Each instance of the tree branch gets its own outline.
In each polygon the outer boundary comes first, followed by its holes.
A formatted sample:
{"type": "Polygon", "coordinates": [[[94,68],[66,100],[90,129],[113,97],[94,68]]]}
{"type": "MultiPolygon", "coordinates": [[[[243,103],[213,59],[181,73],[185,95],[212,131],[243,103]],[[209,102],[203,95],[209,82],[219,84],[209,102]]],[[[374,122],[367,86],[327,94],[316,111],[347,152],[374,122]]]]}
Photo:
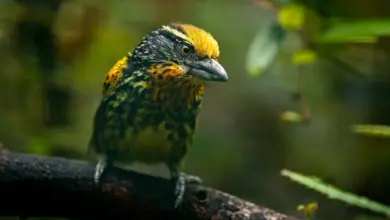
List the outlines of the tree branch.
{"type": "Polygon", "coordinates": [[[108,182],[102,190],[98,189],[93,182],[94,166],[86,162],[52,157],[25,155],[27,154],[12,153],[2,150],[0,154],[0,197],[2,201],[0,216],[43,217],[58,217],[78,219],[140,219],[144,220],[155,219],[228,219],[297,220],[296,219],[253,204],[223,192],[202,186],[192,185],[187,186],[183,202],[176,211],[171,208],[173,203],[173,186],[168,180],[140,174],[133,172],[127,172],[117,169],[113,171],[116,177],[122,176],[120,180],[116,185],[108,182]],[[124,175],[126,180],[121,180],[124,175]]]}

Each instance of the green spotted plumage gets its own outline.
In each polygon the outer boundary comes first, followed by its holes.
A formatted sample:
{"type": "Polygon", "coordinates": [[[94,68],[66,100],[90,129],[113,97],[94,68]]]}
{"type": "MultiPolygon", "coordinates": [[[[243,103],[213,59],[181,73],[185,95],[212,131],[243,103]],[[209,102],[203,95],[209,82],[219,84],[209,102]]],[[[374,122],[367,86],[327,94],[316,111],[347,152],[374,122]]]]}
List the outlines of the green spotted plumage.
{"type": "Polygon", "coordinates": [[[204,88],[206,81],[227,81],[227,75],[224,69],[216,60],[219,54],[218,44],[212,36],[203,30],[191,25],[181,24],[172,24],[153,31],[146,36],[142,40],[132,52],[118,61],[107,75],[103,88],[103,96],[94,118],[93,131],[89,146],[96,153],[101,156],[96,167],[95,176],[95,182],[101,184],[110,168],[118,164],[128,165],[137,162],[149,164],[166,164],[170,172],[172,180],[175,184],[175,208],[180,202],[184,192],[184,175],[178,171],[182,160],[191,147],[196,128],[197,117],[202,103],[204,88]]]}
{"type": "MultiPolygon", "coordinates": [[[[155,83],[154,78],[146,74],[146,68],[142,68],[138,70],[132,70],[132,68],[127,68],[123,71],[132,71],[132,73],[124,73],[128,77],[119,81],[118,86],[111,92],[104,96],[95,116],[94,131],[91,141],[91,145],[97,153],[107,155],[113,155],[116,161],[120,163],[142,162],[147,163],[162,163],[166,162],[179,163],[190,147],[195,132],[196,120],[202,99],[203,94],[199,94],[192,102],[188,104],[177,95],[183,93],[181,86],[170,88],[170,91],[161,91],[157,96],[155,101],[152,97],[154,88],[145,85],[155,83]]],[[[186,88],[184,92],[190,92],[190,88],[186,88]]]]}

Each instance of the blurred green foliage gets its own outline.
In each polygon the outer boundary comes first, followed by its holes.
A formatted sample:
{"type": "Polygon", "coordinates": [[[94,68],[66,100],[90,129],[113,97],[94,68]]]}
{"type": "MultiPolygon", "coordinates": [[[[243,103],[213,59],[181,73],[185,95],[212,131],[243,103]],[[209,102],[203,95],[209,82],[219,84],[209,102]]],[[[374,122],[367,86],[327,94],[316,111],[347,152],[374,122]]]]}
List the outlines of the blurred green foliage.
{"type": "Polygon", "coordinates": [[[368,209],[385,215],[388,217],[390,216],[390,207],[370,200],[366,198],[357,196],[353,194],[343,191],[335,187],[325,183],[320,180],[319,178],[306,176],[299,173],[293,172],[285,169],[281,171],[282,175],[287,177],[294,181],[306,186],[306,187],[311,188],[317,191],[327,195],[331,199],[341,200],[346,203],[368,209]]]}
{"type": "Polygon", "coordinates": [[[364,42],[371,43],[375,43],[377,38],[381,36],[390,36],[390,19],[377,19],[375,20],[349,21],[337,21],[331,22],[331,26],[322,33],[318,34],[316,41],[322,43],[334,43],[338,42],[343,43],[364,42]]]}
{"type": "MultiPolygon", "coordinates": [[[[390,24],[388,19],[378,19],[374,20],[370,19],[354,21],[342,21],[342,19],[336,19],[320,17],[309,5],[305,5],[297,1],[289,1],[285,2],[273,1],[262,1],[262,3],[267,2],[278,13],[278,23],[273,22],[273,26],[262,28],[253,40],[247,56],[247,69],[250,75],[257,75],[269,69],[271,64],[275,60],[276,56],[282,49],[281,45],[285,40],[286,33],[293,32],[298,30],[302,40],[303,49],[297,51],[292,54],[291,62],[297,65],[309,64],[318,60],[317,56],[324,52],[320,49],[325,45],[331,43],[341,43],[345,44],[358,43],[376,43],[379,37],[390,36],[390,24]],[[306,33],[302,33],[302,29],[307,29],[306,33]]],[[[297,182],[322,193],[327,194],[329,198],[338,199],[347,203],[382,213],[390,217],[390,208],[386,206],[359,196],[339,190],[333,187],[319,181],[315,177],[310,178],[303,175],[286,170],[282,170],[282,175],[286,176],[297,182]]],[[[370,135],[376,137],[389,137],[388,126],[374,125],[353,125],[352,132],[357,134],[370,135]]],[[[282,121],[289,122],[307,122],[307,113],[301,116],[294,112],[290,111],[282,112],[280,117],[282,121]]],[[[299,79],[297,89],[294,95],[299,98],[294,100],[303,102],[301,90],[302,85],[299,79]]],[[[311,219],[311,218],[304,206],[300,206],[305,213],[306,218],[311,219]]],[[[327,51],[329,55],[333,51],[327,51]]],[[[305,104],[303,108],[308,108],[305,104]]]]}
{"type": "Polygon", "coordinates": [[[276,22],[272,22],[267,26],[261,28],[255,37],[249,49],[247,57],[247,69],[250,75],[256,76],[262,73],[267,70],[272,63],[280,48],[284,40],[286,35],[286,31],[276,22]]]}

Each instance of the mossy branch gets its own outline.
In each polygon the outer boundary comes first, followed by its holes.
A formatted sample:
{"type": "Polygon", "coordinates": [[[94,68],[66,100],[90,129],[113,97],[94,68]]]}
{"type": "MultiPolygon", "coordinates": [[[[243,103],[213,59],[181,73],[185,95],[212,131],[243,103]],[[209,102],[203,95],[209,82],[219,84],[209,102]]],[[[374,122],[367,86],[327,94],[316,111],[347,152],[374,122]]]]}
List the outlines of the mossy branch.
{"type": "Polygon", "coordinates": [[[172,184],[167,180],[131,172],[125,172],[118,169],[113,171],[116,177],[121,177],[117,184],[105,184],[104,190],[96,187],[93,181],[94,166],[86,162],[43,156],[35,156],[10,152],[4,150],[0,151],[0,197],[3,201],[0,210],[0,216],[41,217],[58,217],[76,219],[164,219],[241,219],[294,220],[295,218],[256,205],[220,191],[203,186],[191,185],[187,187],[183,203],[176,210],[170,209],[173,200],[172,191],[172,184]],[[125,175],[127,180],[121,180],[125,175]]]}

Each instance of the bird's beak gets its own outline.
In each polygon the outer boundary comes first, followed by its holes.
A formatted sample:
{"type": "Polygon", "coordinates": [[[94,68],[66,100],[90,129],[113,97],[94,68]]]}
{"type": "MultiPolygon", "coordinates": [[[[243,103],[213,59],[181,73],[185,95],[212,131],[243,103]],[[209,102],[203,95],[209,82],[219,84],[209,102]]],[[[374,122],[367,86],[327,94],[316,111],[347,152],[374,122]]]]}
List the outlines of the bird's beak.
{"type": "Polygon", "coordinates": [[[194,62],[195,63],[190,64],[189,74],[191,74],[200,78],[207,81],[226,81],[228,80],[228,76],[225,70],[216,60],[209,58],[198,61],[194,62]]]}

